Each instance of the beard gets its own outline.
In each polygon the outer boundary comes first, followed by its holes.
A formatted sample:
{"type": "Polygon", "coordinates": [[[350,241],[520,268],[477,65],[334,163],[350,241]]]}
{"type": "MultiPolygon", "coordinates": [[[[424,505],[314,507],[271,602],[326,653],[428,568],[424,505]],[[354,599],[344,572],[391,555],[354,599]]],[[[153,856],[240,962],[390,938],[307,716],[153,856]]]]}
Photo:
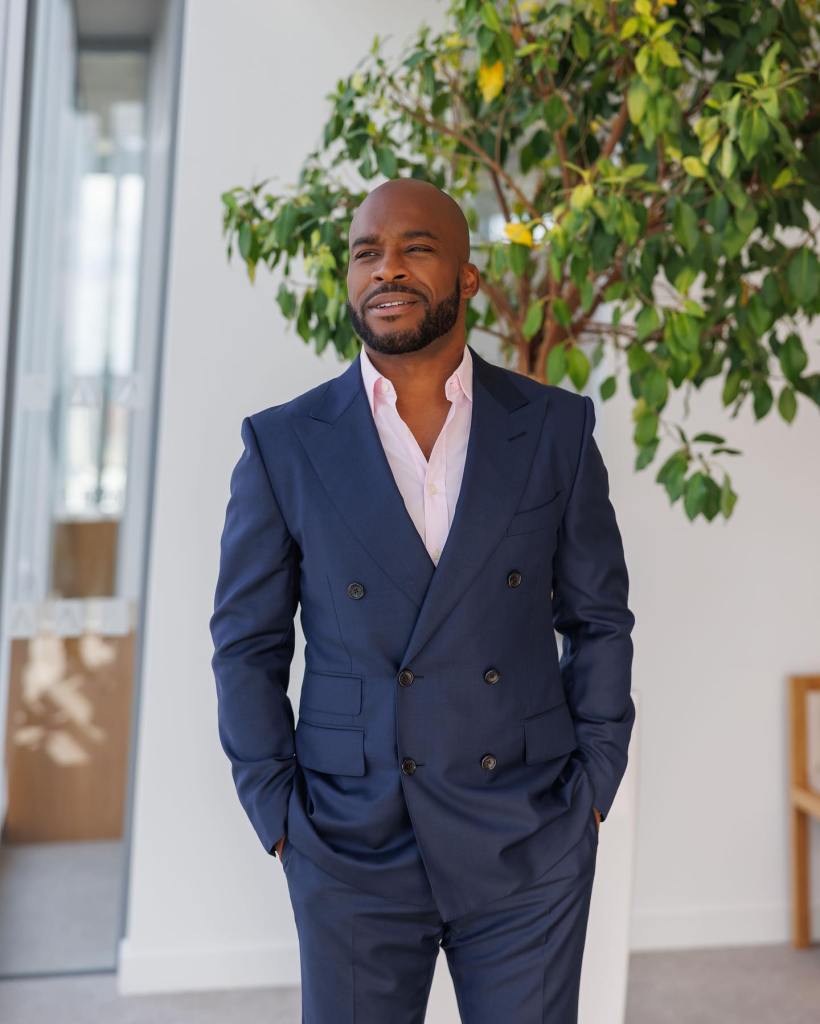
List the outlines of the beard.
{"type": "MultiPolygon", "coordinates": [[[[347,312],[354,330],[361,340],[376,352],[388,354],[398,354],[416,351],[424,348],[440,337],[450,332],[457,322],[461,297],[460,283],[457,277],[454,291],[434,307],[427,309],[420,323],[411,328],[375,331],[370,328],[365,318],[360,316],[348,299],[346,303],[347,312]]],[[[395,290],[401,290],[401,286],[397,285],[395,290]]],[[[419,295],[420,301],[424,301],[419,295]]]]}

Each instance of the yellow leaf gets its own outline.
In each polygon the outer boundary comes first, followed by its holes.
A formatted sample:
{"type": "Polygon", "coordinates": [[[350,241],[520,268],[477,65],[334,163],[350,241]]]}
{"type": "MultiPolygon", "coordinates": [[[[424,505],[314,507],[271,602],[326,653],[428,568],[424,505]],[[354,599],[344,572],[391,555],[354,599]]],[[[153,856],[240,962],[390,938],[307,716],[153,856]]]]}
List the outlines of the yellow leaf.
{"type": "Polygon", "coordinates": [[[504,228],[505,234],[512,242],[532,247],[533,243],[532,231],[526,226],[519,222],[506,222],[504,228]]]}
{"type": "Polygon", "coordinates": [[[693,156],[688,156],[683,159],[683,166],[689,175],[700,178],[705,177],[706,171],[700,159],[693,156]]]}
{"type": "Polygon", "coordinates": [[[703,146],[701,153],[701,158],[704,164],[704,165],[708,164],[715,152],[720,141],[720,135],[719,132],[711,137],[703,146]]]}
{"type": "Polygon", "coordinates": [[[660,59],[666,66],[673,67],[681,67],[681,62],[677,52],[672,44],[667,39],[659,39],[655,45],[655,51],[660,59]]]}
{"type": "Polygon", "coordinates": [[[570,200],[571,207],[577,210],[582,210],[588,206],[592,201],[594,197],[594,193],[593,186],[589,184],[582,184],[575,187],[572,192],[570,200]]]}
{"type": "Polygon", "coordinates": [[[498,61],[490,66],[482,64],[478,73],[478,81],[485,103],[490,103],[502,90],[504,83],[504,66],[502,61],[498,61]]]}
{"type": "Polygon", "coordinates": [[[463,45],[463,41],[459,33],[454,33],[447,35],[444,39],[444,43],[447,48],[454,48],[463,45]]]}

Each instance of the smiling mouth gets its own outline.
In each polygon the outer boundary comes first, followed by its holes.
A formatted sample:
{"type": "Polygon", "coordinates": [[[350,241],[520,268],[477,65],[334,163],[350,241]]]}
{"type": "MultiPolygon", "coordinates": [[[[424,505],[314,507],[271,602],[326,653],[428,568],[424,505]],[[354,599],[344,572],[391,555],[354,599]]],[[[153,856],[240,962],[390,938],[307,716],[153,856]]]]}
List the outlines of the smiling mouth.
{"type": "Polygon", "coordinates": [[[416,304],[416,300],[385,300],[384,302],[376,303],[369,306],[368,309],[372,311],[389,312],[399,311],[408,306],[416,304]]]}

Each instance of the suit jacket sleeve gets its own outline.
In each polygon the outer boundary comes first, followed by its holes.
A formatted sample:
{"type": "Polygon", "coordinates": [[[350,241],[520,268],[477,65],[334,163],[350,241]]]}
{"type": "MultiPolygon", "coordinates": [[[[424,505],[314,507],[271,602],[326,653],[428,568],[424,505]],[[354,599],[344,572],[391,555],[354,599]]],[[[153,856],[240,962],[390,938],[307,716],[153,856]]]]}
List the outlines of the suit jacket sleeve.
{"type": "Polygon", "coordinates": [[[553,624],[563,638],[560,668],[568,703],[575,722],[579,756],[593,785],[596,806],[604,819],[609,811],[627,765],[628,746],[636,711],[630,695],[633,647],[630,635],[635,619],[627,604],[629,582],[620,533],[609,497],[608,474],[593,434],[595,411],[592,400],[584,395],[585,413],[578,466],[561,524],[553,567],[553,624]]]}
{"type": "Polygon", "coordinates": [[[293,706],[286,694],[295,639],[294,618],[299,597],[298,548],[287,528],[275,496],[249,416],[240,424],[244,450],[232,472],[229,498],[221,540],[219,571],[210,626],[214,647],[212,662],[217,688],[219,738],[232,766],[232,773],[239,799],[266,850],[275,856],[274,844],[286,831],[287,806],[295,771],[293,706]]]}

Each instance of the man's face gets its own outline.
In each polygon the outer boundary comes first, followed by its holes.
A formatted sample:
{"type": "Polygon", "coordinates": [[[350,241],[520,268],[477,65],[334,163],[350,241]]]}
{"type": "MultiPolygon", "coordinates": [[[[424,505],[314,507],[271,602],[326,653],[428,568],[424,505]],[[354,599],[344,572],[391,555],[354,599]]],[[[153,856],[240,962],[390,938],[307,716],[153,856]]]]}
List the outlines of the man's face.
{"type": "Polygon", "coordinates": [[[422,204],[398,200],[394,197],[384,199],[373,197],[358,211],[350,229],[350,255],[347,282],[348,290],[347,309],[354,331],[372,350],[392,354],[417,351],[454,329],[459,319],[462,299],[459,262],[446,235],[435,223],[433,216],[425,212],[422,204]],[[391,302],[403,305],[379,306],[391,302]]]}

